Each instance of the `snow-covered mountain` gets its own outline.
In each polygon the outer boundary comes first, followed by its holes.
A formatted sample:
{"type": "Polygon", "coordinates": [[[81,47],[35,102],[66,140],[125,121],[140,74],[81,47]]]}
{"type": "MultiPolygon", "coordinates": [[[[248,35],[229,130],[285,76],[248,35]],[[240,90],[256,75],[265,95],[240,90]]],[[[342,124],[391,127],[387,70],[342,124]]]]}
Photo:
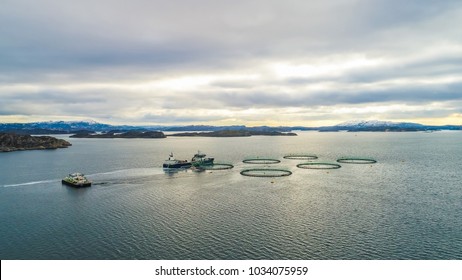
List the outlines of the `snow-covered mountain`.
{"type": "Polygon", "coordinates": [[[139,127],[125,126],[116,126],[105,124],[100,123],[90,120],[89,121],[85,120],[86,121],[53,121],[43,122],[21,123],[10,123],[0,124],[0,131],[21,132],[33,134],[43,134],[66,133],[70,133],[83,130],[94,131],[123,130],[140,129],[139,127]]]}
{"type": "Polygon", "coordinates": [[[103,124],[91,120],[89,121],[56,121],[42,122],[30,123],[30,126],[33,127],[45,129],[58,130],[94,130],[108,129],[108,128],[112,127],[111,125],[103,124]]]}
{"type": "Polygon", "coordinates": [[[354,121],[349,121],[341,123],[336,125],[336,127],[345,127],[349,128],[353,127],[362,128],[371,127],[369,128],[380,127],[391,127],[412,128],[422,128],[423,126],[422,124],[406,122],[392,122],[388,121],[370,120],[352,120],[354,121]]]}
{"type": "Polygon", "coordinates": [[[0,123],[0,132],[11,132],[23,134],[56,134],[75,133],[82,130],[93,131],[105,131],[118,130],[122,131],[135,130],[149,130],[172,131],[208,131],[231,130],[266,131],[278,131],[305,130],[316,130],[324,132],[331,131],[341,131],[345,130],[358,132],[363,131],[414,131],[437,130],[462,130],[462,126],[458,125],[431,126],[407,122],[396,122],[373,120],[357,120],[344,122],[334,126],[318,127],[306,127],[300,126],[292,127],[288,126],[284,127],[269,127],[265,126],[257,127],[247,127],[243,125],[225,126],[211,126],[199,125],[177,126],[142,126],[112,125],[99,123],[91,120],[83,121],[57,121],[24,123],[0,123]]]}

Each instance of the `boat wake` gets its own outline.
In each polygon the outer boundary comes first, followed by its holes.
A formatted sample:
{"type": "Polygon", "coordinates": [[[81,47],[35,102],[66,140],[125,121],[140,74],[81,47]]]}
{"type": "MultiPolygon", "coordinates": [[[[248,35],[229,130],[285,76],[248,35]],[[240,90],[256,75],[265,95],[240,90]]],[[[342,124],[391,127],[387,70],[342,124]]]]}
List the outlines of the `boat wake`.
{"type": "Polygon", "coordinates": [[[86,175],[94,181],[102,179],[124,179],[134,177],[144,177],[163,174],[163,172],[161,168],[135,168],[131,169],[126,169],[107,172],[91,174],[86,175]]]}
{"type": "MultiPolygon", "coordinates": [[[[160,168],[135,168],[131,169],[127,169],[98,173],[85,175],[96,185],[101,185],[108,184],[108,181],[118,181],[126,179],[146,177],[164,174],[163,170],[160,168]]],[[[57,183],[61,181],[61,179],[52,179],[48,180],[36,181],[22,183],[1,185],[0,186],[6,188],[12,187],[29,186],[50,183],[57,183]]]]}
{"type": "Polygon", "coordinates": [[[55,180],[50,180],[36,181],[23,183],[15,184],[10,184],[0,186],[2,187],[6,187],[4,188],[13,187],[26,186],[33,185],[49,183],[58,182],[61,180],[57,179],[53,179],[55,180]]]}

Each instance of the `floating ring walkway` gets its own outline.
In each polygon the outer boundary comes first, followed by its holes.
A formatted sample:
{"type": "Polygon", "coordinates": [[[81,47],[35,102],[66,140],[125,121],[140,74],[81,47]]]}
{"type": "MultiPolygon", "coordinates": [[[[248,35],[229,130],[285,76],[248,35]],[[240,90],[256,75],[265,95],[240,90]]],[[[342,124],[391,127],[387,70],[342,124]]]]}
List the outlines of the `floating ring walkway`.
{"type": "Polygon", "coordinates": [[[200,168],[207,170],[222,170],[231,169],[235,166],[234,165],[225,163],[215,163],[212,165],[201,165],[200,168]]]}
{"type": "Polygon", "coordinates": [[[299,154],[290,154],[283,157],[285,159],[302,160],[314,160],[319,158],[315,155],[299,154]]]}
{"type": "Polygon", "coordinates": [[[367,158],[360,158],[348,157],[345,157],[337,159],[337,162],[341,163],[354,164],[372,164],[377,163],[377,161],[373,159],[367,158]]]}
{"type": "Polygon", "coordinates": [[[246,169],[241,171],[240,174],[244,176],[257,177],[280,177],[289,176],[293,173],[292,172],[287,170],[281,169],[273,169],[257,168],[254,168],[250,169],[246,169]]]}
{"type": "Polygon", "coordinates": [[[335,163],[331,163],[313,162],[309,162],[307,163],[296,164],[298,168],[307,169],[337,169],[341,168],[341,165],[335,163]]]}
{"type": "Polygon", "coordinates": [[[251,159],[246,159],[242,161],[243,163],[252,164],[276,164],[281,162],[281,161],[277,159],[261,158],[249,158],[251,159]]]}

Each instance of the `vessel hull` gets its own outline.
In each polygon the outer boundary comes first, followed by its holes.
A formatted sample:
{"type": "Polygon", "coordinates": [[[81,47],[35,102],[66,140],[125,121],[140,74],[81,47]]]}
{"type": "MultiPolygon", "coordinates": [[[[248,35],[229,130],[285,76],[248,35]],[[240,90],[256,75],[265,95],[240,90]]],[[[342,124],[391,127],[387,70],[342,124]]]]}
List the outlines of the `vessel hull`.
{"type": "Polygon", "coordinates": [[[168,164],[164,163],[163,166],[163,168],[187,168],[191,167],[192,164],[190,163],[184,163],[168,164]]]}
{"type": "Polygon", "coordinates": [[[80,184],[76,184],[71,182],[65,181],[67,180],[62,180],[62,184],[63,184],[74,187],[78,188],[85,187],[90,187],[92,183],[90,182],[80,184]]]}

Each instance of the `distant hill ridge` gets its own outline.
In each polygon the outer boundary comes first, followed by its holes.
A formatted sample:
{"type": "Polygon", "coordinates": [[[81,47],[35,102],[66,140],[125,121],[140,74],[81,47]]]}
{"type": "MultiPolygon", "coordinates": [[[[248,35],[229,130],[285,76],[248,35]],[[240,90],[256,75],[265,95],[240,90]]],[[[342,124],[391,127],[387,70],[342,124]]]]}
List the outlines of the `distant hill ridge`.
{"type": "Polygon", "coordinates": [[[300,126],[277,126],[279,127],[264,126],[248,127],[244,125],[222,126],[198,125],[174,126],[141,126],[119,125],[112,125],[100,123],[90,120],[86,121],[56,121],[42,122],[20,123],[0,123],[0,132],[11,132],[19,134],[74,134],[83,131],[95,132],[93,131],[107,132],[115,130],[125,132],[133,130],[146,131],[219,131],[228,130],[251,131],[256,132],[260,131],[265,132],[289,132],[295,130],[342,131],[343,130],[352,131],[414,131],[437,130],[462,130],[462,125],[456,125],[432,126],[406,122],[396,122],[373,120],[360,120],[350,121],[331,126],[316,127],[300,126]]]}
{"type": "MultiPolygon", "coordinates": [[[[116,126],[94,122],[95,121],[51,121],[47,122],[42,122],[20,123],[4,123],[0,124],[0,131],[20,132],[23,131],[34,131],[48,133],[72,133],[76,131],[83,130],[98,131],[102,131],[114,129],[136,129],[136,127],[126,126],[116,126]]],[[[42,133],[36,133],[39,134],[44,134],[42,133]]]]}
{"type": "Polygon", "coordinates": [[[323,127],[318,130],[323,131],[333,131],[344,130],[356,132],[365,131],[412,131],[453,130],[462,130],[462,126],[454,125],[445,125],[439,126],[425,125],[417,123],[407,122],[392,122],[388,121],[368,120],[356,120],[342,123],[329,127],[323,127]]]}
{"type": "Polygon", "coordinates": [[[397,126],[402,127],[423,127],[424,125],[416,123],[404,122],[392,122],[388,121],[368,120],[353,120],[355,121],[350,121],[342,123],[335,125],[338,127],[393,127],[397,126]]]}

